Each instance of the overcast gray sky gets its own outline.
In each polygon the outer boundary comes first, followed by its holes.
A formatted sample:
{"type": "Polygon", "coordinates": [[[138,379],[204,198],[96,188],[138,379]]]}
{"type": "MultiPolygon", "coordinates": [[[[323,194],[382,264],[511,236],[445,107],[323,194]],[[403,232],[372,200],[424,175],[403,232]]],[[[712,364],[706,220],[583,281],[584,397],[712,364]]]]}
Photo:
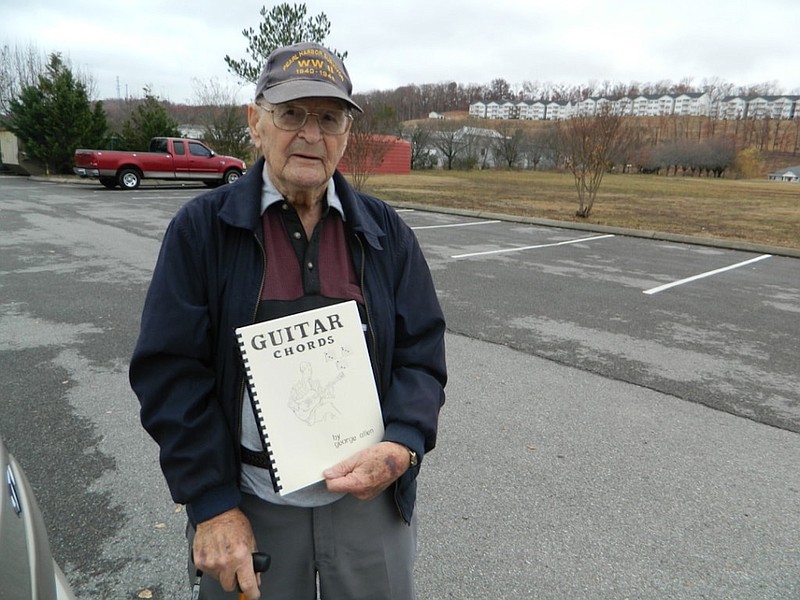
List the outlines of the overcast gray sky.
{"type": "MultiPolygon", "coordinates": [[[[380,0],[305,1],[310,16],[324,11],[333,26],[326,44],[349,55],[346,63],[357,92],[392,88],[411,83],[487,83],[502,77],[513,85],[529,81],[575,84],[609,81],[625,83],[691,79],[695,86],[712,77],[737,85],[773,82],[787,93],[800,93],[799,0],[677,0],[626,2],[618,0],[413,0],[386,2],[380,0]]],[[[262,3],[245,0],[139,0],[131,2],[40,0],[0,0],[0,44],[34,45],[42,52],[60,51],[77,68],[93,76],[98,97],[141,96],[144,87],[173,102],[194,102],[196,80],[207,81],[213,78],[226,85],[236,85],[223,60],[225,55],[248,59],[243,28],[259,26],[262,3]]],[[[252,85],[242,85],[241,101],[251,98],[252,85]]]]}

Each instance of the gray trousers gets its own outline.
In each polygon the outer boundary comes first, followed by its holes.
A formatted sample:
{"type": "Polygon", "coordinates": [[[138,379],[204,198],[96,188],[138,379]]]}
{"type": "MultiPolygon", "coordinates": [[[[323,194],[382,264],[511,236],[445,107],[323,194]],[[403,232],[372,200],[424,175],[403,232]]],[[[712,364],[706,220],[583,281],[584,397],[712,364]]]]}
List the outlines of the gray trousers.
{"type": "MultiPolygon", "coordinates": [[[[405,524],[395,505],[391,488],[372,501],[360,501],[349,495],[331,504],[316,508],[301,508],[271,504],[246,494],[240,508],[249,518],[255,534],[258,550],[272,556],[270,569],[261,575],[261,600],[409,600],[415,600],[413,569],[416,552],[416,517],[410,526],[405,524]]],[[[200,600],[236,600],[238,594],[224,592],[214,578],[202,577],[200,600]]],[[[194,583],[196,570],[192,562],[191,551],[194,532],[190,526],[187,531],[189,545],[189,576],[194,583]]]]}

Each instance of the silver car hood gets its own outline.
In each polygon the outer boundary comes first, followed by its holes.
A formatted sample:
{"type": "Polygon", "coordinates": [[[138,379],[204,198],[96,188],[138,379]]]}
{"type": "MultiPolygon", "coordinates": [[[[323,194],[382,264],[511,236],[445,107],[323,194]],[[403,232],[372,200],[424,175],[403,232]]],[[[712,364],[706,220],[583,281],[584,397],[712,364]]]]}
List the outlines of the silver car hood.
{"type": "Polygon", "coordinates": [[[74,600],[73,596],[60,569],[53,561],[44,521],[28,481],[23,471],[0,438],[0,528],[0,589],[3,600],[74,600]]]}

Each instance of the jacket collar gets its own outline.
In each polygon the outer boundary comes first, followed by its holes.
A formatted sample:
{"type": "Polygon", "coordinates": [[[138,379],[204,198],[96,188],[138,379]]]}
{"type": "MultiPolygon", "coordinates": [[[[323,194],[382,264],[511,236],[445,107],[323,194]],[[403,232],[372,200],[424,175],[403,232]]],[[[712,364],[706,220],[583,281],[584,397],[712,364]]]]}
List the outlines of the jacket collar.
{"type": "Polygon", "coordinates": [[[333,177],[333,181],[347,219],[347,224],[354,232],[362,234],[367,242],[375,249],[382,250],[381,240],[386,234],[380,225],[375,219],[373,214],[365,209],[365,200],[349,184],[341,173],[336,169],[333,177]]]}
{"type": "Polygon", "coordinates": [[[263,156],[245,175],[232,184],[228,184],[219,189],[216,193],[222,193],[221,203],[218,214],[220,219],[231,226],[256,231],[260,230],[261,224],[260,208],[262,183],[262,172],[264,161],[263,156]]]}
{"type": "MultiPolygon", "coordinates": [[[[233,184],[228,184],[221,189],[225,191],[219,213],[220,219],[229,225],[257,232],[261,230],[261,208],[262,176],[265,159],[261,156],[248,172],[233,184]]],[[[385,236],[385,232],[370,212],[364,209],[364,201],[360,196],[349,184],[338,170],[334,172],[333,181],[342,204],[348,226],[354,231],[363,235],[365,240],[376,249],[382,249],[381,238],[385,236]]]]}

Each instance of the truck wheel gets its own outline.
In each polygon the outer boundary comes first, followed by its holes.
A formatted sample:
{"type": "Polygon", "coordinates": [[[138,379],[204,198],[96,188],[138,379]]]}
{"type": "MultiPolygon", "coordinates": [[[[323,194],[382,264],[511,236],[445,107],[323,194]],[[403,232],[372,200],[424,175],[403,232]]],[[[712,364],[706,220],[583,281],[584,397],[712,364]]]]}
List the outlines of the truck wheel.
{"type": "Polygon", "coordinates": [[[224,174],[223,178],[224,184],[228,184],[232,183],[240,178],[242,174],[238,169],[230,169],[224,174]]]}
{"type": "Polygon", "coordinates": [[[116,178],[112,177],[100,177],[99,179],[101,184],[108,189],[112,189],[116,187],[117,183],[116,178]]]}
{"type": "Polygon", "coordinates": [[[117,178],[120,187],[125,190],[133,190],[139,187],[141,180],[141,176],[137,170],[131,168],[127,168],[119,171],[117,178]]]}

